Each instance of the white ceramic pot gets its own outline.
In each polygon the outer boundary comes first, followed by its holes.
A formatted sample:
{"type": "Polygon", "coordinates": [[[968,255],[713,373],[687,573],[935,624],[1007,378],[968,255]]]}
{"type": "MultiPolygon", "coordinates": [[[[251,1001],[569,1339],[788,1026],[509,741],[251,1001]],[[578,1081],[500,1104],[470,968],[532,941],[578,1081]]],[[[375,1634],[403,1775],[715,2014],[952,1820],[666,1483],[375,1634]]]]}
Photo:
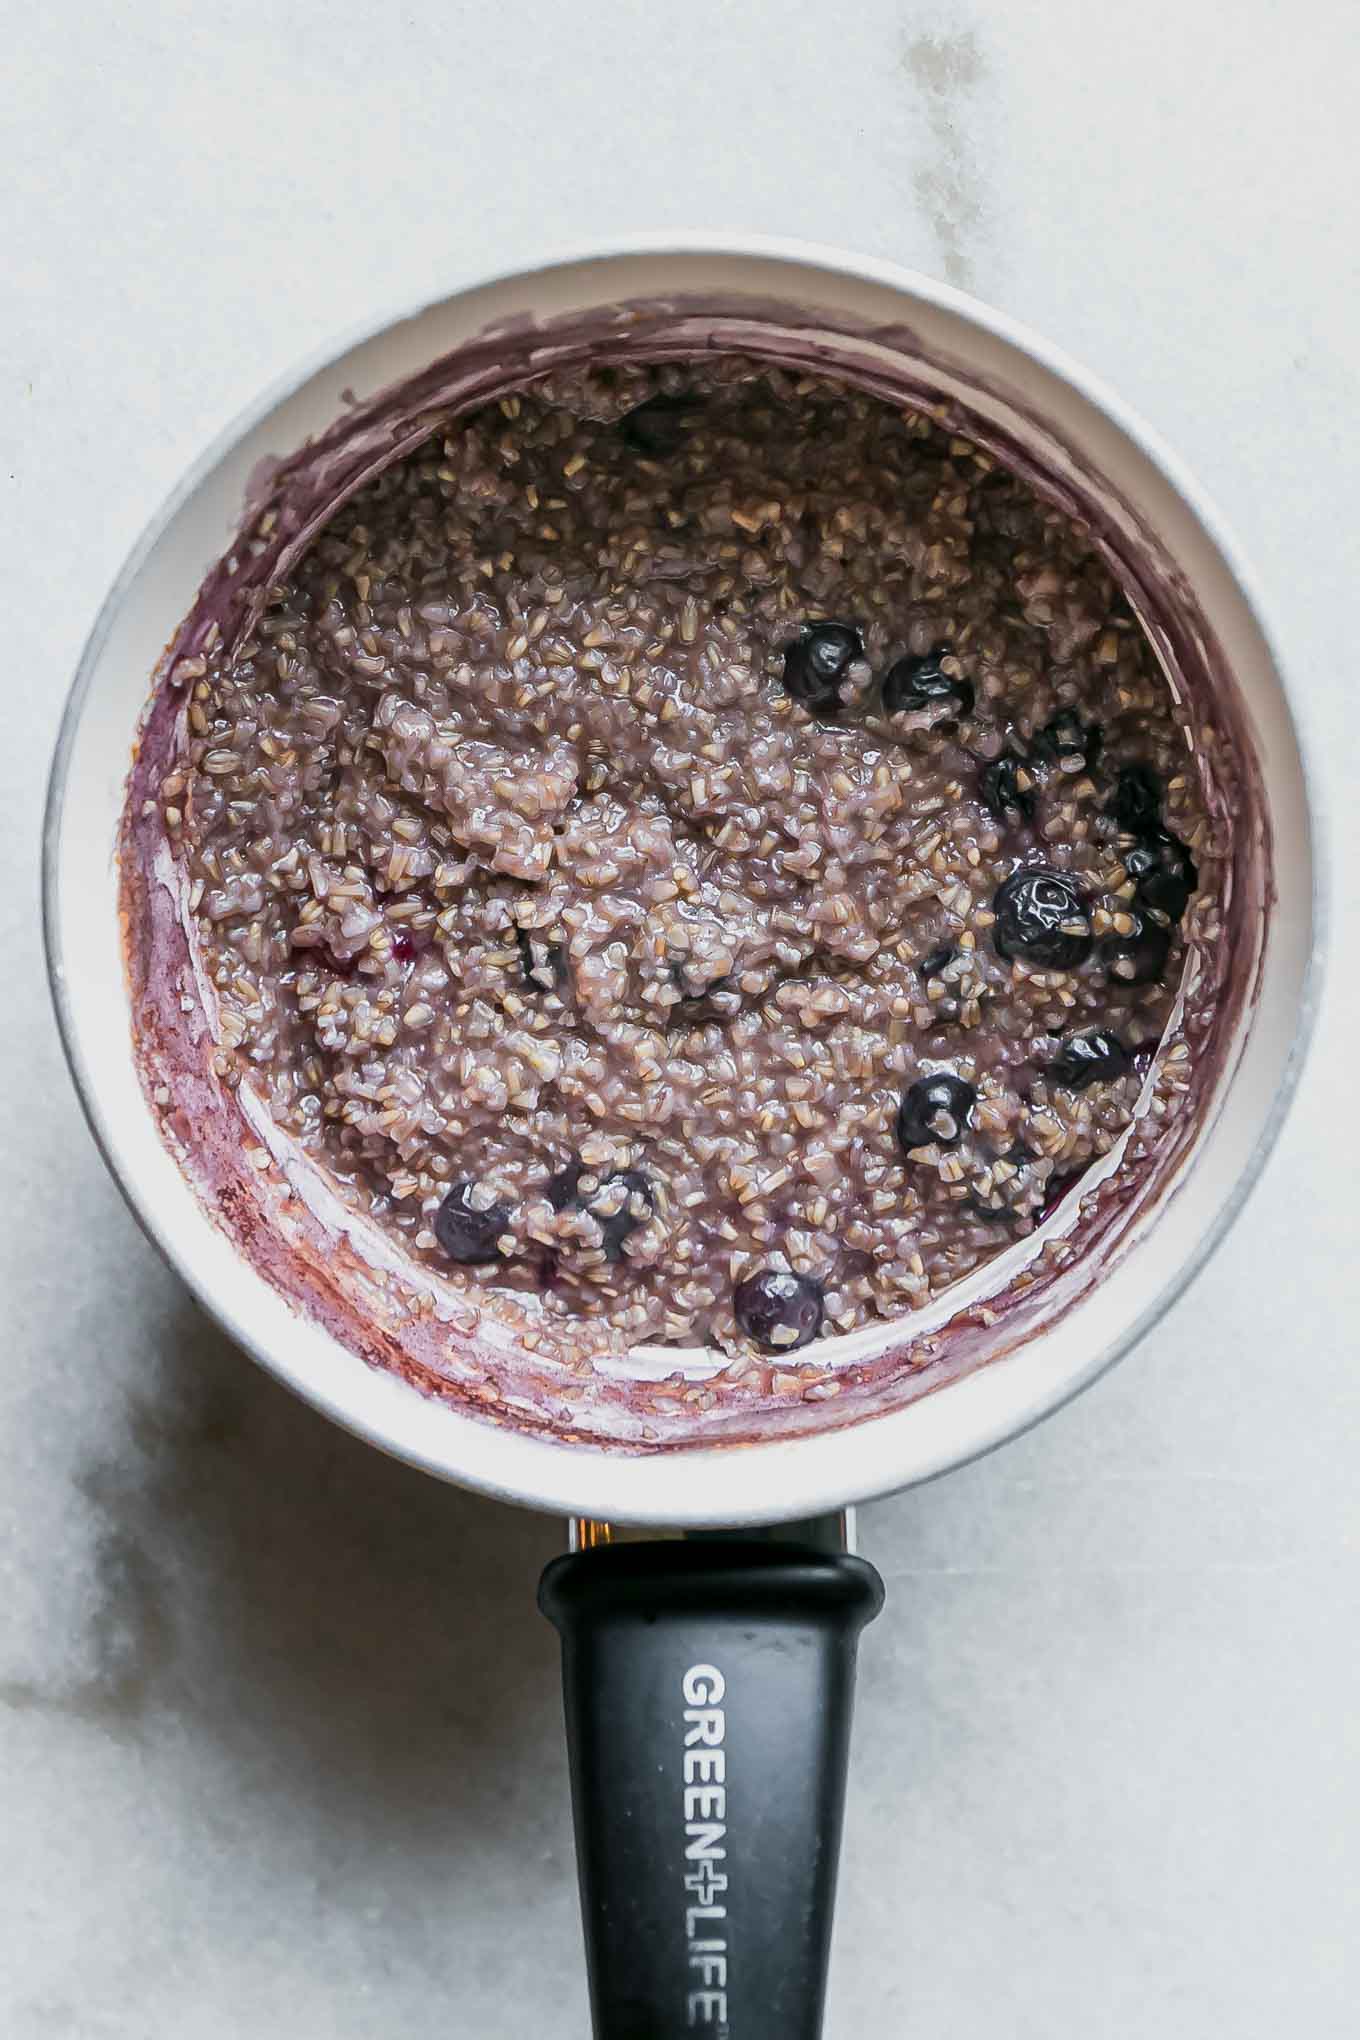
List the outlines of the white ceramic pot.
{"type": "MultiPolygon", "coordinates": [[[[618,247],[467,288],[342,344],[267,393],[193,469],[131,555],[97,620],[74,683],[55,762],[47,827],[45,897],[50,966],[62,1032],[87,1113],[106,1158],[147,1231],[231,1336],[300,1394],[371,1442],[444,1478],[547,1509],[638,1524],[745,1525],[805,1516],[928,1478],[981,1453],[1063,1403],[1130,1348],[1192,1276],[1240,1206],[1276,1133],[1297,1070],[1311,1005],[1317,923],[1316,856],[1307,785],[1280,667],[1240,560],[1195,484],[1120,404],[1045,343],[949,288],[883,263],[794,244],[675,237],[618,247]],[[558,352],[636,335],[654,348],[715,343],[824,359],[866,379],[957,407],[1055,494],[1093,519],[1186,683],[1217,689],[1222,712],[1256,762],[1260,800],[1237,882],[1273,894],[1268,914],[1246,917],[1233,1018],[1189,1142],[1099,1255],[1099,1279],[1038,1316],[974,1332],[967,1371],[924,1398],[882,1376],[870,1391],[756,1417],[740,1439],[695,1411],[639,1451],[619,1412],[617,1382],[577,1405],[579,1423],[490,1420],[463,1396],[434,1400],[360,1357],[362,1342],[300,1310],[241,1251],[192,1191],[161,1137],[134,1064],[113,852],[131,751],[153,672],[206,567],[233,540],[248,480],[264,462],[324,434],[351,401],[410,378],[496,329],[522,340],[536,325],[558,352]]],[[[888,1352],[896,1334],[890,1327],[826,1349],[828,1361],[888,1352]]],[[[478,388],[490,382],[482,339],[478,388]]]]}

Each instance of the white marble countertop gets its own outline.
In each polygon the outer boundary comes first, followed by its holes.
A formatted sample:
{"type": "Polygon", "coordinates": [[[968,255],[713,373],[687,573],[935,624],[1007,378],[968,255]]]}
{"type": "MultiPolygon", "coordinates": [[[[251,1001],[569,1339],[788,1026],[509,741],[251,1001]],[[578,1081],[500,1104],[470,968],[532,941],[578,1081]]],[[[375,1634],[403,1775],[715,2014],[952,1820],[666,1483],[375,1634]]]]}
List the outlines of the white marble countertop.
{"type": "Polygon", "coordinates": [[[342,1437],[259,1375],[202,1322],[126,1216],[77,1115],[48,1009],[34,908],[41,781],[69,674],[99,598],[141,525],[203,443],[285,365],[377,308],[563,243],[642,226],[737,225],[857,245],[947,275],[1037,326],[1115,384],[1195,466],[1255,560],[1331,783],[1338,892],[1329,998],[1303,1091],[1268,1175],[1225,1248],[1146,1347],[1072,1409],[983,1465],[863,1512],[862,1541],[889,1581],[889,1610],[866,1638],[829,2034],[1269,2040],[1354,2034],[1358,1953],[1360,1448],[1355,1169],[1358,827],[1344,772],[1358,732],[1355,632],[1360,333],[1354,143],[1360,31],[1349,0],[1122,3],[987,0],[546,5],[163,0],[5,8],[2,520],[8,557],[3,906],[8,977],[0,1635],[0,2030],[11,2040],[383,2040],[406,2033],[577,2040],[586,2030],[553,1637],[532,1606],[537,1568],[560,1544],[557,1524],[444,1490],[342,1437]]]}

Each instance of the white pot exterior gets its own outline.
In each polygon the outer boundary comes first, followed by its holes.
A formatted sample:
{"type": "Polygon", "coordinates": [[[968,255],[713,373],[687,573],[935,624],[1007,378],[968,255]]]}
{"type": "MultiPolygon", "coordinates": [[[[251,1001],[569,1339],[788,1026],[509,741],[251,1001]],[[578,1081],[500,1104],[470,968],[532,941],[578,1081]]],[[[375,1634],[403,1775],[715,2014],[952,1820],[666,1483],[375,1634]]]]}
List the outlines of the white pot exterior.
{"type": "Polygon", "coordinates": [[[801,1516],[929,1478],[982,1452],[1058,1407],[1128,1349],[1193,1275],[1242,1203],[1278,1128],[1298,1067],[1316,988],[1317,852],[1298,740],[1274,652],[1233,551],[1193,483],[1106,392],[1037,339],[950,288],[883,263],[796,244],[671,237],[574,259],[456,293],[337,351],[269,394],[202,459],[134,551],[98,618],[75,681],[54,768],[46,847],[45,908],[54,993],[69,1057],[94,1131],[135,1212],[202,1302],[245,1348],[306,1399],[374,1444],[431,1472],[510,1500],[624,1522],[735,1526],[801,1516]],[[928,356],[962,365],[959,386],[973,406],[1047,419],[1157,534],[1182,571],[1232,670],[1262,770],[1276,885],[1257,997],[1244,1015],[1230,1077],[1204,1124],[1190,1168],[1094,1289],[1020,1350],[908,1406],[837,1428],[734,1447],[681,1446],[645,1456],[505,1429],[418,1394],[394,1376],[374,1369],[289,1305],[238,1253],[195,1198],[161,1139],[134,1065],[119,932],[115,842],[132,742],[146,702],[148,678],[208,564],[236,530],[248,478],[262,459],[290,450],[333,423],[350,388],[366,393],[407,377],[500,319],[554,314],[673,292],[750,294],[825,309],[828,323],[909,327],[928,356]]]}

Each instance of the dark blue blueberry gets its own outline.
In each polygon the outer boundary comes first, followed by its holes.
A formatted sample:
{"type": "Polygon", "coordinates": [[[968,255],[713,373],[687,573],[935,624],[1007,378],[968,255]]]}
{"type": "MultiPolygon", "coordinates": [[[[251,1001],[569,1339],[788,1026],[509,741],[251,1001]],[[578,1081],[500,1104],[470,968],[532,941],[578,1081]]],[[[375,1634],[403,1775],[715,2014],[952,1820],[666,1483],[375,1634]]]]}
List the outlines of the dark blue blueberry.
{"type": "Polygon", "coordinates": [[[1020,960],[1042,970],[1073,970],[1089,956],[1091,942],[1089,906],[1071,876],[1045,867],[1021,868],[1004,881],[995,895],[993,940],[997,953],[1006,961],[1020,960]]]}
{"type": "Polygon", "coordinates": [[[1099,724],[1084,722],[1073,708],[1063,708],[1036,735],[1032,743],[1034,755],[1048,764],[1066,766],[1069,770],[1093,768],[1100,755],[1103,747],[1103,730],[1099,724]]]}
{"type": "Polygon", "coordinates": [[[1112,933],[1102,938],[1099,948],[1099,961],[1112,978],[1125,985],[1140,985],[1160,980],[1166,967],[1172,936],[1170,928],[1135,908],[1128,910],[1133,926],[1128,934],[1112,933]]]}
{"type": "Polygon", "coordinates": [[[1112,1081],[1131,1069],[1132,1059],[1120,1039],[1110,1031],[1098,1029],[1074,1036],[1065,1042],[1046,1073],[1057,1084],[1074,1091],[1082,1091],[1095,1082],[1112,1081]]]}
{"type": "Polygon", "coordinates": [[[588,1195],[581,1196],[579,1185],[586,1172],[583,1164],[574,1160],[550,1179],[545,1192],[555,1211],[561,1211],[571,1207],[589,1212],[600,1227],[606,1258],[612,1262],[620,1260],[624,1243],[656,1207],[651,1183],[642,1171],[629,1168],[602,1179],[588,1195]],[[644,1212],[637,1209],[639,1204],[646,1205],[644,1212]]]}
{"type": "Polygon", "coordinates": [[[620,436],[635,451],[649,457],[665,457],[677,453],[683,443],[691,415],[695,408],[695,400],[688,396],[659,393],[623,416],[619,423],[620,436]]]}
{"type": "Polygon", "coordinates": [[[558,1285],[560,1277],[560,1257],[554,1249],[544,1249],[537,1265],[537,1277],[540,1290],[546,1292],[554,1290],[558,1285]]]}
{"type": "Polygon", "coordinates": [[[821,1332],[824,1310],[822,1286],[809,1277],[776,1270],[764,1270],[743,1280],[733,1292],[734,1315],[739,1329],[756,1344],[773,1353],[790,1353],[810,1343],[821,1332]]]}
{"type": "Polygon", "coordinates": [[[452,1186],[436,1213],[433,1227],[438,1243],[453,1261],[468,1265],[492,1262],[499,1258],[497,1242],[509,1226],[511,1214],[507,1203],[497,1200],[480,1209],[471,1200],[478,1186],[470,1179],[462,1179],[452,1186]]]}
{"type": "Polygon", "coordinates": [[[590,1208],[602,1231],[604,1248],[608,1259],[614,1262],[620,1258],[624,1241],[643,1224],[655,1208],[653,1191],[649,1179],[638,1169],[626,1169],[607,1178],[592,1198],[590,1208]],[[603,1203],[613,1208],[604,1216],[597,1207],[603,1203]]]}
{"type": "Polygon", "coordinates": [[[538,992],[555,989],[560,979],[564,953],[562,945],[546,940],[541,933],[517,926],[515,932],[524,982],[529,989],[538,992]]]}
{"type": "Polygon", "coordinates": [[[1134,882],[1138,899],[1145,905],[1165,915],[1174,923],[1180,920],[1198,884],[1197,868],[1187,846],[1170,832],[1158,830],[1138,843],[1124,858],[1125,871],[1134,882]]]}
{"type": "Polygon", "coordinates": [[[1014,1208],[994,1192],[988,1200],[981,1193],[970,1192],[964,1200],[967,1209],[975,1218],[994,1223],[1011,1223],[1016,1214],[1014,1208]]]}
{"type": "Polygon", "coordinates": [[[560,1212],[576,1202],[578,1182],[584,1173],[584,1165],[577,1159],[567,1164],[548,1181],[545,1193],[554,1210],[560,1212]]]}
{"type": "Polygon", "coordinates": [[[672,967],[672,978],[681,996],[674,1009],[675,1017],[682,1021],[699,1021],[716,1019],[721,1016],[712,1003],[717,996],[735,990],[735,981],[731,974],[725,974],[695,988],[692,968],[677,964],[672,967]]]}
{"type": "Polygon", "coordinates": [[[916,969],[923,981],[939,976],[954,959],[957,953],[955,946],[951,944],[945,944],[931,952],[917,963],[916,969]]]}
{"type": "Polygon", "coordinates": [[[1161,825],[1163,789],[1159,776],[1148,765],[1136,763],[1122,768],[1119,773],[1116,789],[1108,810],[1126,833],[1140,836],[1158,829],[1161,825]]]}
{"type": "Polygon", "coordinates": [[[1005,823],[1013,825],[1033,819],[1036,806],[1036,794],[1024,759],[1012,751],[982,767],[978,781],[979,797],[989,812],[1005,823]]]}
{"type": "Polygon", "coordinates": [[[1049,1217],[1084,1174],[1089,1164],[1084,1164],[1078,1168],[1053,1173],[1046,1183],[1043,1203],[1036,1215],[1041,1222],[1049,1217]]]}
{"type": "Polygon", "coordinates": [[[811,712],[833,717],[840,709],[839,689],[852,662],[863,656],[863,642],[857,630],[848,624],[826,621],[807,626],[799,636],[784,646],[784,689],[811,712]]]}
{"type": "Polygon", "coordinates": [[[899,1143],[905,1154],[933,1143],[944,1150],[957,1146],[970,1121],[977,1094],[974,1086],[950,1072],[939,1072],[916,1081],[906,1092],[899,1107],[896,1130],[899,1143]]]}
{"type": "Polygon", "coordinates": [[[1021,1144],[1016,1143],[1008,1149],[1003,1157],[1011,1166],[1014,1173],[999,1183],[993,1176],[990,1187],[984,1191],[980,1181],[968,1190],[963,1201],[972,1215],[989,1222],[1013,1224],[1033,1218],[1041,1208],[1048,1178],[1040,1179],[1036,1173],[1036,1158],[1021,1144]]]}
{"type": "Polygon", "coordinates": [[[924,656],[903,656],[890,667],[882,682],[883,711],[890,715],[905,711],[917,711],[943,703],[949,703],[952,715],[961,717],[971,714],[975,697],[974,688],[968,680],[946,674],[940,662],[949,655],[949,647],[941,644],[924,656]]]}

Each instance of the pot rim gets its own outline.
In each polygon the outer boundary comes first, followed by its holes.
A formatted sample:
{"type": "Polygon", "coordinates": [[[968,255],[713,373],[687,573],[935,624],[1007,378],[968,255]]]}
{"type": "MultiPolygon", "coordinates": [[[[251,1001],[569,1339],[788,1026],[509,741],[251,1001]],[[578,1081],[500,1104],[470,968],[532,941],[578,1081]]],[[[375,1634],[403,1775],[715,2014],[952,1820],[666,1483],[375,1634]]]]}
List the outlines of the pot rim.
{"type": "MultiPolygon", "coordinates": [[[[63,1046],[91,1133],[135,1218],[211,1317],[277,1379],[349,1430],[413,1465],[495,1498],[572,1514],[643,1524],[744,1525],[815,1513],[925,1482],[983,1456],[1059,1409],[1103,1375],[1154,1327],[1199,1273],[1246,1203],[1278,1138],[1314,1033],[1322,985],[1329,893],[1328,851],[1314,745],[1251,572],[1232,533],[1180,458],[1102,381],[1030,328],[950,285],[882,258],[795,238],[703,230],[638,233],[576,244],[463,280],[375,316],[313,350],[268,385],[199,454],[149,519],[114,579],[84,645],[65,704],[50,773],[43,829],[42,918],[48,973],[63,1046]],[[427,311],[478,292],[584,266],[672,256],[779,264],[880,287],[947,312],[1016,350],[1103,415],[1168,484],[1217,553],[1269,656],[1292,723],[1309,823],[1311,940],[1299,987],[1292,1037],[1270,1107],[1229,1192],[1193,1247],[1144,1308],[1081,1366],[1055,1384],[1036,1385],[1021,1414],[1001,1412],[916,1471],[900,1472],[854,1449],[865,1430],[910,1419],[911,1407],[801,1437],[731,1446],[678,1445],[658,1454],[510,1432],[444,1408],[441,1417],[474,1428],[488,1448],[455,1455],[437,1447],[454,1435],[446,1423],[429,1423],[430,1440],[399,1437],[357,1412],[340,1384],[304,1382],[170,1240],[156,1199],[131,1179],[81,1047],[64,950],[58,865],[74,743],[112,625],[155,546],[219,464],[290,397],[354,350],[427,311]],[[751,1477],[759,1459],[774,1477],[759,1483],[779,1496],[762,1500],[751,1477]],[[667,1463],[681,1478],[660,1478],[667,1463]]],[[[963,1396],[976,1374],[947,1385],[950,1398],[963,1396]]],[[[421,1402],[405,1384],[392,1380],[394,1391],[421,1402]]]]}

